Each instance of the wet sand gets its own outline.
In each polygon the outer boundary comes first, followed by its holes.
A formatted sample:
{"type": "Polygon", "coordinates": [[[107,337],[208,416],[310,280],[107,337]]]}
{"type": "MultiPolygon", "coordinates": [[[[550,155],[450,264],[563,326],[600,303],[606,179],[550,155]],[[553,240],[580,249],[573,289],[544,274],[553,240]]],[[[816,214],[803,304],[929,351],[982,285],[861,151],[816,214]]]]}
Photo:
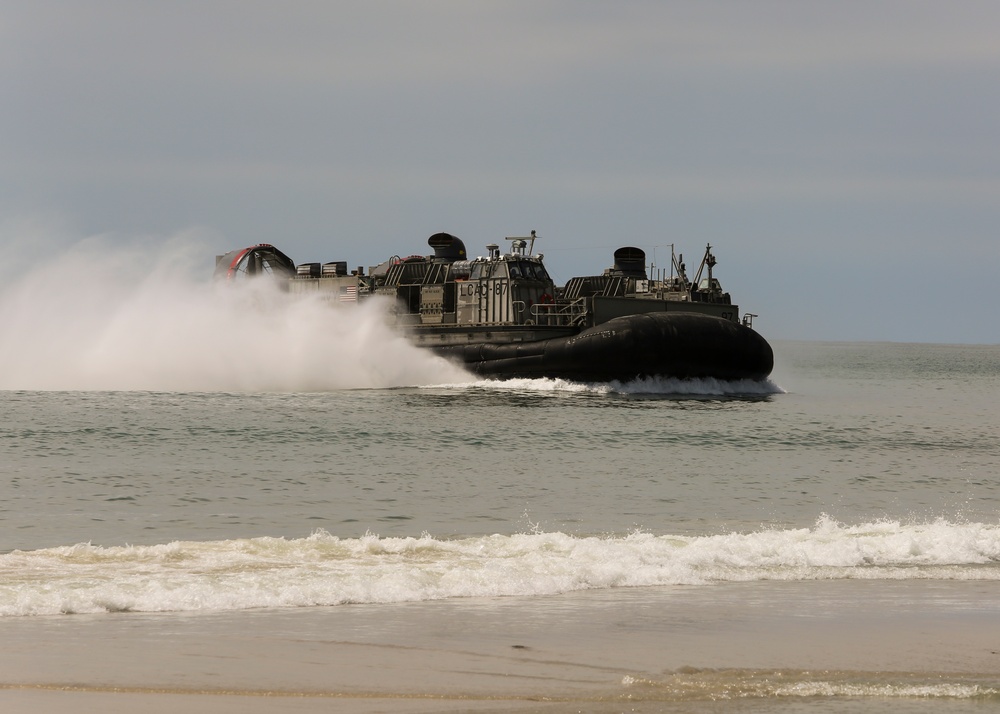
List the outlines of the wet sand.
{"type": "Polygon", "coordinates": [[[627,701],[633,711],[658,711],[653,702],[702,698],[765,678],[792,681],[943,681],[1000,687],[1000,582],[850,580],[607,590],[543,598],[458,599],[419,603],[202,614],[111,613],[100,615],[18,618],[0,622],[0,712],[204,712],[214,714],[272,712],[604,711],[609,703],[627,701]]]}

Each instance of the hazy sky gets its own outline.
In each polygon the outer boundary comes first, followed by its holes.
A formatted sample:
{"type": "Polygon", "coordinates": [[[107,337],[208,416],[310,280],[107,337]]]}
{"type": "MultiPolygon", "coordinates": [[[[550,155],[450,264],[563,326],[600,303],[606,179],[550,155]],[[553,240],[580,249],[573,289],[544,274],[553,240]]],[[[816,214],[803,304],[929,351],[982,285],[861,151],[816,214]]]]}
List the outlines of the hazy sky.
{"type": "Polygon", "coordinates": [[[260,242],[273,242],[299,262],[339,259],[368,267],[393,254],[427,253],[426,237],[441,230],[461,236],[474,256],[488,243],[536,229],[550,270],[558,280],[602,271],[619,245],[638,245],[664,266],[673,243],[692,266],[710,241],[720,262],[715,273],[767,338],[1000,343],[1000,2],[746,2],[579,2],[407,2],[111,1],[65,2],[0,0],[0,225],[6,242],[22,241],[51,225],[70,235],[112,234],[119,241],[207,228],[206,277],[216,252],[260,242]]]}

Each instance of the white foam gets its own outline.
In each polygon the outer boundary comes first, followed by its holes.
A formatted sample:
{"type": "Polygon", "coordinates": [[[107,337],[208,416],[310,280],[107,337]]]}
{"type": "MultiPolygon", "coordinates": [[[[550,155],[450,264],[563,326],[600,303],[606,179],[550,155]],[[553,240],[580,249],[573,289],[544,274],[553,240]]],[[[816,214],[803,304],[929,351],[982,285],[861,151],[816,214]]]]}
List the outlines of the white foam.
{"type": "Polygon", "coordinates": [[[871,683],[850,684],[838,682],[814,681],[764,688],[758,696],[799,697],[870,697],[904,699],[910,698],[929,699],[972,699],[994,697],[1000,694],[1000,690],[973,684],[964,684],[956,682],[925,684],[871,683]]]}
{"type": "Polygon", "coordinates": [[[655,692],[667,691],[679,701],[790,698],[848,698],[871,697],[883,699],[992,699],[1000,694],[996,688],[967,682],[948,681],[942,676],[923,681],[916,677],[894,677],[890,673],[872,677],[856,672],[829,672],[816,673],[804,670],[692,670],[685,668],[662,681],[639,676],[625,675],[621,682],[623,687],[655,692]]]}
{"type": "Polygon", "coordinates": [[[925,524],[875,523],[846,526],[824,517],[812,528],[697,537],[635,533],[618,537],[576,537],[561,533],[496,535],[456,540],[439,540],[427,535],[417,538],[381,538],[372,534],[345,540],[320,532],[301,539],[262,538],[211,542],[179,542],[154,546],[100,547],[87,544],[0,555],[0,616],[111,611],[229,610],[251,608],[398,602],[484,596],[540,596],[587,589],[769,580],[812,580],[845,578],[1000,580],[1000,526],[977,523],[957,524],[941,521],[925,524]]]}
{"type": "Polygon", "coordinates": [[[721,397],[760,396],[786,393],[781,387],[769,380],[720,380],[712,378],[683,379],[663,377],[653,377],[624,381],[613,381],[605,383],[576,382],[564,379],[542,378],[533,379],[519,378],[504,380],[487,379],[455,385],[436,385],[460,388],[473,388],[512,392],[619,394],[654,394],[670,396],[698,396],[721,397]]]}

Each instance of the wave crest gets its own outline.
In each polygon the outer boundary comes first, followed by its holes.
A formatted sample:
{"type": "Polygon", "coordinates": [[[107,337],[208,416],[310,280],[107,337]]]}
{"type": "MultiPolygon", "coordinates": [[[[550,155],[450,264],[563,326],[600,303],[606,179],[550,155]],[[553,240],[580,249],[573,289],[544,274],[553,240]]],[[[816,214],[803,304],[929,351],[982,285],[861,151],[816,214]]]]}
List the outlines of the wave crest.
{"type": "Polygon", "coordinates": [[[139,546],[103,547],[85,544],[0,555],[0,616],[132,610],[136,611],[221,610],[434,600],[452,597],[541,596],[590,589],[683,585],[770,580],[895,579],[1000,580],[1000,526],[977,523],[957,524],[942,520],[924,524],[903,524],[892,520],[848,526],[823,516],[812,528],[774,529],[709,536],[657,535],[640,531],[621,536],[575,536],[559,532],[523,533],[441,541],[432,537],[384,538],[371,534],[345,540],[321,531],[303,539],[265,538],[139,546]]]}

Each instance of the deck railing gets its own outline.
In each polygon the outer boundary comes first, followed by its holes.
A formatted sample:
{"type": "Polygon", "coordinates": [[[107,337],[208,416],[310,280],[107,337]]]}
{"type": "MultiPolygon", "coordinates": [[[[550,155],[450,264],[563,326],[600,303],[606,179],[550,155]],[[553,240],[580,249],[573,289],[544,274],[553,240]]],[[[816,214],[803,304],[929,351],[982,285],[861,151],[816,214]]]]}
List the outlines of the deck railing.
{"type": "Polygon", "coordinates": [[[582,326],[588,318],[587,298],[578,298],[570,302],[550,303],[538,303],[531,305],[529,311],[534,324],[545,326],[582,326]]]}

